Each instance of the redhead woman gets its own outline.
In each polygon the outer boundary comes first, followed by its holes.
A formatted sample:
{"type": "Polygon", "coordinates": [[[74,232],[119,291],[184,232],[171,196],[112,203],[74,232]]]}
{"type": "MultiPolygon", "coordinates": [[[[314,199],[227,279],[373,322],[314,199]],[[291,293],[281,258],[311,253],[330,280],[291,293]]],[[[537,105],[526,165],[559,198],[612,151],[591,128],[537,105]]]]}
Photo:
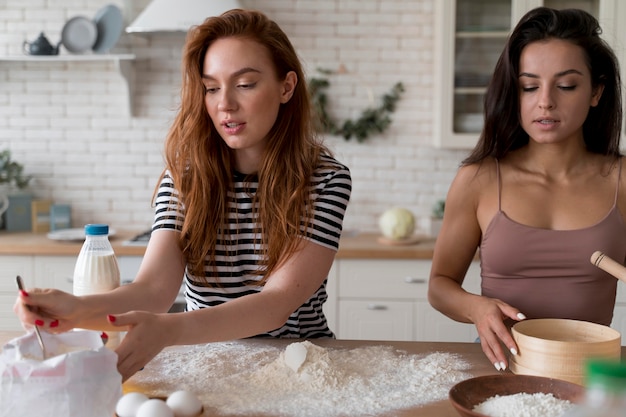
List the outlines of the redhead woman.
{"type": "Polygon", "coordinates": [[[260,12],[233,10],[209,19],[189,32],[184,52],[180,109],[166,139],[165,150],[166,166],[155,193],[155,218],[146,254],[134,282],[104,294],[78,297],[55,290],[32,289],[20,293],[14,308],[25,325],[39,324],[50,332],[62,332],[76,327],[109,330],[129,329],[118,349],[118,368],[124,380],[140,369],[166,346],[196,344],[257,336],[293,338],[333,338],[322,309],[327,298],[325,283],[339,243],[343,219],[352,190],[349,168],[338,162],[314,134],[309,99],[302,67],[288,38],[276,24],[260,12]],[[167,313],[183,282],[185,286],[186,312],[167,313]]]}

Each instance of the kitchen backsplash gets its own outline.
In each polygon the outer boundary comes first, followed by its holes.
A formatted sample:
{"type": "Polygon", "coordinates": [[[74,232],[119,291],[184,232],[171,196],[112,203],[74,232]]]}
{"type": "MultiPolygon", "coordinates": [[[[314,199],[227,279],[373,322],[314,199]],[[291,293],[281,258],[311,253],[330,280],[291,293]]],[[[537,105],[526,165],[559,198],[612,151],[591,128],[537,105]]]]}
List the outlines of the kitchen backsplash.
{"type": "MultiPolygon", "coordinates": [[[[11,148],[14,159],[24,164],[26,172],[35,176],[31,188],[36,197],[72,205],[72,220],[75,227],[91,222],[106,222],[116,228],[146,229],[152,222],[151,199],[157,179],[163,168],[162,149],[163,141],[177,108],[181,49],[185,38],[184,34],[123,35],[112,52],[136,54],[133,114],[129,113],[129,99],[126,83],[114,61],[79,62],[75,61],[51,62],[0,61],[0,149],[11,148]]],[[[419,218],[427,218],[435,201],[444,198],[461,160],[467,152],[436,149],[432,146],[434,42],[434,0],[240,0],[244,7],[261,10],[278,22],[291,38],[311,77],[317,75],[316,68],[335,70],[343,65],[348,73],[329,77],[330,113],[338,119],[355,118],[368,106],[378,106],[380,98],[399,80],[406,90],[392,115],[393,122],[388,130],[361,143],[331,136],[325,138],[339,159],[350,167],[353,178],[352,200],[345,221],[345,229],[375,232],[379,215],[390,206],[405,206],[419,218]]],[[[60,40],[62,27],[67,20],[78,15],[91,17],[111,0],[0,0],[0,57],[22,55],[22,42],[34,40],[42,30],[54,45],[60,40]]],[[[148,0],[112,1],[122,8],[127,24],[147,5],[148,0]]]]}

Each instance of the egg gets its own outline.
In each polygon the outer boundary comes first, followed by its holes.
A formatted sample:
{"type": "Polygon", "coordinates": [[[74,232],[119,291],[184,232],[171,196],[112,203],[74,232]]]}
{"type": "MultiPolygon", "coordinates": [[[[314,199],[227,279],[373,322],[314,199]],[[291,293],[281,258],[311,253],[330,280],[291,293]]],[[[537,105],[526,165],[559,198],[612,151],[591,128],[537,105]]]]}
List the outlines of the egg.
{"type": "Polygon", "coordinates": [[[166,403],[166,402],[160,399],[150,399],[139,406],[135,417],[175,417],[174,413],[170,407],[166,403]]]}
{"type": "Polygon", "coordinates": [[[202,412],[202,405],[199,399],[191,392],[184,390],[179,390],[169,395],[166,401],[167,405],[174,411],[175,417],[196,417],[202,412]]]}
{"type": "Polygon", "coordinates": [[[132,392],[126,394],[119,399],[116,405],[116,409],[115,410],[118,417],[135,417],[139,406],[150,399],[145,395],[138,392],[132,392]]]}
{"type": "Polygon", "coordinates": [[[298,343],[293,343],[287,346],[284,353],[284,358],[285,364],[289,367],[296,373],[300,367],[306,360],[308,351],[306,345],[302,342],[296,342],[298,343]]]}

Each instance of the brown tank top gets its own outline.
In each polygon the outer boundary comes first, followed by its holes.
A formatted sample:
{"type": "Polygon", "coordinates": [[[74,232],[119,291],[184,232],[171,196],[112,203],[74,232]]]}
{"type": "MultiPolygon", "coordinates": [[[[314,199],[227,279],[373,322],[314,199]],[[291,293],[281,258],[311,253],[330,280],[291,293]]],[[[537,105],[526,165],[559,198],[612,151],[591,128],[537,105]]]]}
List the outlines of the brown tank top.
{"type": "MultiPolygon", "coordinates": [[[[626,226],[617,206],[620,174],[618,178],[613,206],[607,215],[595,225],[578,230],[553,230],[530,227],[513,221],[501,210],[501,183],[499,166],[496,160],[499,209],[484,233],[480,247],[481,277],[482,295],[500,299],[517,308],[529,318],[561,318],[583,320],[610,326],[612,320],[618,280],[590,263],[592,253],[599,250],[622,264],[626,258],[626,226]]],[[[621,158],[619,168],[621,174],[621,158]]]]}

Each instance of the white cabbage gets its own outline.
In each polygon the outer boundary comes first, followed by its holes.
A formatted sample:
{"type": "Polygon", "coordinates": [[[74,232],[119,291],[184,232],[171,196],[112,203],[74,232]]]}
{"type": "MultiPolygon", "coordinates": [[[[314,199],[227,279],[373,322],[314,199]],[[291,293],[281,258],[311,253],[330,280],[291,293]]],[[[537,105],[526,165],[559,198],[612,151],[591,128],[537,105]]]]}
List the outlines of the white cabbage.
{"type": "Polygon", "coordinates": [[[397,240],[408,238],[412,235],[415,229],[415,218],[411,211],[407,209],[399,207],[395,207],[387,210],[379,217],[379,226],[381,231],[384,236],[390,239],[397,240]]]}

